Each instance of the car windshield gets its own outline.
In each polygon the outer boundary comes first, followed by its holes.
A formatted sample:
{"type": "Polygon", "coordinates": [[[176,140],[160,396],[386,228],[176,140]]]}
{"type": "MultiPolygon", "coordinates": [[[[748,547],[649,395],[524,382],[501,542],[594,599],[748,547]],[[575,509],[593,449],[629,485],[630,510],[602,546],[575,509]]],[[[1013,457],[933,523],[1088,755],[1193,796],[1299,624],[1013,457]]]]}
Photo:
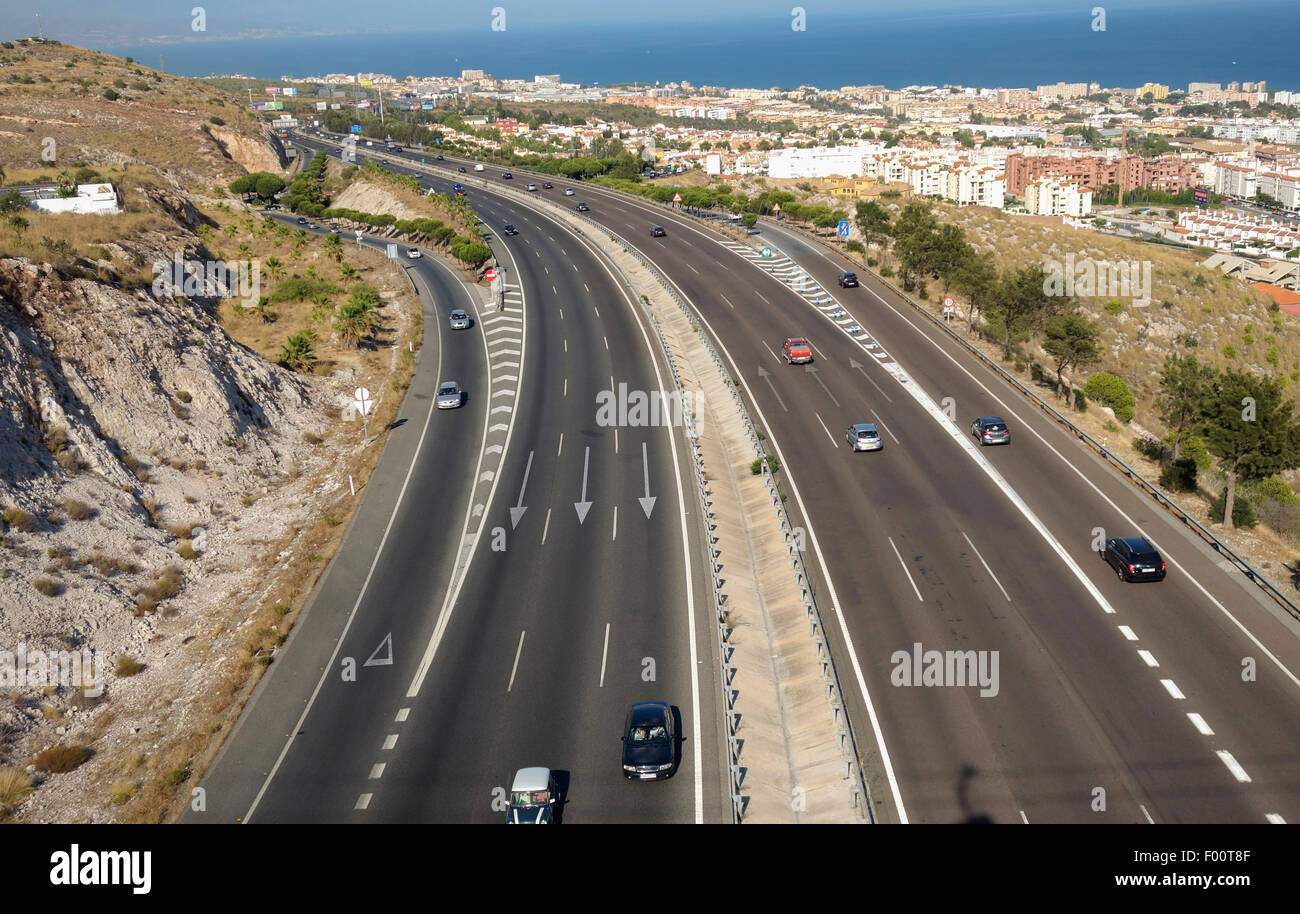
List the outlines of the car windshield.
{"type": "Polygon", "coordinates": [[[441,394],[454,394],[458,388],[453,384],[447,384],[440,387],[439,392],[441,394]]]}
{"type": "Polygon", "coordinates": [[[542,790],[536,791],[512,791],[511,796],[511,806],[516,807],[523,807],[538,806],[546,804],[549,800],[549,795],[548,791],[542,790]]]}
{"type": "Polygon", "coordinates": [[[654,725],[636,726],[630,729],[627,742],[637,745],[664,744],[668,740],[665,725],[654,725]]]}
{"type": "Polygon", "coordinates": [[[997,432],[1006,431],[1006,425],[998,423],[992,423],[985,426],[986,430],[997,432]]]}

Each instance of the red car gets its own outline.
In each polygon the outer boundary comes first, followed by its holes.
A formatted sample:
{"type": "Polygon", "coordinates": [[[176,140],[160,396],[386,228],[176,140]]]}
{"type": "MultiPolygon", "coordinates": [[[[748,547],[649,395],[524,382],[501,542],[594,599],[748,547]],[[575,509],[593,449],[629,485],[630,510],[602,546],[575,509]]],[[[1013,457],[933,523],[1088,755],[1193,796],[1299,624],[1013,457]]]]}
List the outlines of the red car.
{"type": "Polygon", "coordinates": [[[782,351],[786,361],[791,364],[800,363],[809,363],[813,361],[812,347],[804,338],[789,338],[784,343],[782,351]]]}

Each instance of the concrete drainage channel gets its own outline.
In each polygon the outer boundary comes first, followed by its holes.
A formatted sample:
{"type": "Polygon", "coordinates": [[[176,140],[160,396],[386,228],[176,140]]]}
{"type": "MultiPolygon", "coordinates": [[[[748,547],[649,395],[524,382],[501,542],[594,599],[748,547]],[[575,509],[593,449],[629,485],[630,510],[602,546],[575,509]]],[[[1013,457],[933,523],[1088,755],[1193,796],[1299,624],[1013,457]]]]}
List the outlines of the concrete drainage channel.
{"type": "Polygon", "coordinates": [[[529,194],[515,191],[532,205],[550,210],[599,247],[646,306],[679,393],[701,390],[707,403],[720,405],[730,399],[731,410],[710,409],[708,421],[691,420],[687,430],[704,523],[721,663],[720,680],[724,702],[729,787],[734,821],[756,822],[873,822],[874,816],[839,681],[822,626],[822,619],[800,553],[800,534],[789,519],[755,427],[721,357],[698,324],[689,305],[660,271],[619,235],[529,194]],[[649,296],[667,295],[678,307],[657,314],[649,296]],[[753,475],[748,464],[757,459],[762,473],[753,475]],[[726,476],[714,478],[709,468],[725,468],[726,476]],[[738,676],[746,680],[745,690],[737,688],[738,676]],[[726,556],[727,578],[720,576],[726,556]]]}

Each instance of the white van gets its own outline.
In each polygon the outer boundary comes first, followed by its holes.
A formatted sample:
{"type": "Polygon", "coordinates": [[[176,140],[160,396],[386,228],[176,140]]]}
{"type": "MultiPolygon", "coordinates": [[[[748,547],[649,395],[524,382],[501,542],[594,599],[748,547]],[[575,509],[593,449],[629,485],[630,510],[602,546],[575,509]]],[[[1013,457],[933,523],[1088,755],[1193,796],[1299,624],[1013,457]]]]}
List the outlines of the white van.
{"type": "Polygon", "coordinates": [[[477,172],[481,172],[485,171],[485,166],[481,163],[475,164],[474,170],[477,172]]]}

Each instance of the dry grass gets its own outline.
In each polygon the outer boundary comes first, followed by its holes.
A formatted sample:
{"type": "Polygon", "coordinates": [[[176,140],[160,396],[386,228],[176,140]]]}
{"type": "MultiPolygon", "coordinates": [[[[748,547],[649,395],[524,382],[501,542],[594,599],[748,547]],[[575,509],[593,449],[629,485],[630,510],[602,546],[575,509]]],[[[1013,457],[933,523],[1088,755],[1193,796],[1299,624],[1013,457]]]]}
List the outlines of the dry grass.
{"type": "Polygon", "coordinates": [[[0,815],[5,815],[25,799],[32,792],[32,785],[30,777],[22,771],[14,768],[0,768],[0,815]]]}
{"type": "Polygon", "coordinates": [[[31,532],[35,527],[34,517],[26,512],[16,507],[9,507],[0,512],[0,516],[9,528],[24,532],[31,532]]]}
{"type": "Polygon", "coordinates": [[[93,750],[83,745],[60,745],[42,751],[36,754],[32,762],[38,771],[53,773],[61,773],[71,771],[88,761],[93,756],[93,750]]]}
{"type": "Polygon", "coordinates": [[[92,515],[92,507],[83,502],[69,497],[64,499],[62,506],[68,518],[73,520],[82,521],[89,519],[92,515]]]}
{"type": "Polygon", "coordinates": [[[115,675],[122,678],[127,678],[136,675],[145,669],[145,664],[128,657],[120,657],[116,662],[114,670],[115,675]]]}

